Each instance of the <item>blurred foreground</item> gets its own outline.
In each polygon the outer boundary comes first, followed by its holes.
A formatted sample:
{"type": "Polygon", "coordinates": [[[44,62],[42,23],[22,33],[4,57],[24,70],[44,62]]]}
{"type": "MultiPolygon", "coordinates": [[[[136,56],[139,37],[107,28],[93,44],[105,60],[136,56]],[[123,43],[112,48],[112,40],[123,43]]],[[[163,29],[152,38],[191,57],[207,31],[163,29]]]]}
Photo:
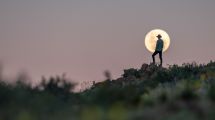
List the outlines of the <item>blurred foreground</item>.
{"type": "Polygon", "coordinates": [[[17,78],[17,82],[14,84],[9,84],[2,79],[0,82],[0,120],[204,120],[215,120],[215,62],[211,62],[206,65],[198,65],[195,63],[181,65],[183,66],[173,65],[168,68],[162,68],[152,65],[143,64],[141,69],[133,69],[124,70],[124,74],[120,78],[113,80],[107,76],[107,81],[96,83],[90,88],[82,92],[76,93],[72,92],[75,86],[75,84],[69,82],[63,77],[57,77],[46,79],[44,77],[40,84],[34,87],[21,78],[17,78]]]}

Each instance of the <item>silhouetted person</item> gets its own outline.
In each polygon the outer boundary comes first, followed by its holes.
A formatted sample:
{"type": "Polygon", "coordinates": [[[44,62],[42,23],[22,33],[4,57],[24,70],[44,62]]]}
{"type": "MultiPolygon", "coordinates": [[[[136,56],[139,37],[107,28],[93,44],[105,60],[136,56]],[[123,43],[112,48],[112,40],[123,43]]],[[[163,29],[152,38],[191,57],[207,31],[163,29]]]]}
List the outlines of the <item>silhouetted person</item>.
{"type": "Polygon", "coordinates": [[[156,36],[158,39],[156,44],[156,48],[155,51],[152,56],[153,60],[153,64],[155,64],[155,54],[156,56],[159,52],[160,63],[160,66],[162,66],[163,59],[162,58],[163,44],[164,44],[162,38],[161,40],[162,36],[159,34],[160,35],[156,36]]]}

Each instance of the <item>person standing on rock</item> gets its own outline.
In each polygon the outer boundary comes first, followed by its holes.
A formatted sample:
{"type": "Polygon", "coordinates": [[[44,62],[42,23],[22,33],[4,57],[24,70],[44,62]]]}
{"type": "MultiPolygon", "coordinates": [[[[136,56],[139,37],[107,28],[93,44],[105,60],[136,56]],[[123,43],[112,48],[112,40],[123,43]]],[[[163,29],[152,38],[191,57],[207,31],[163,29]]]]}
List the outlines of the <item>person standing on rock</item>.
{"type": "Polygon", "coordinates": [[[154,53],[152,54],[153,64],[155,64],[155,55],[159,54],[160,62],[160,66],[162,66],[163,61],[162,56],[163,48],[164,44],[163,46],[164,43],[162,39],[161,40],[162,36],[160,34],[156,36],[158,39],[156,44],[156,48],[154,53]]]}

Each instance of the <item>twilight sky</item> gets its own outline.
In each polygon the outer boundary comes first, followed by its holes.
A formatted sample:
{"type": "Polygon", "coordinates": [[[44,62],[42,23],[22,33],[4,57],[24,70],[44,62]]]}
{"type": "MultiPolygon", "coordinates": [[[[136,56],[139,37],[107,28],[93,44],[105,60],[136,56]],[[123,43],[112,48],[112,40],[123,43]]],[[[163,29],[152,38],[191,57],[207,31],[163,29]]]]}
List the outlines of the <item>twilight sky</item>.
{"type": "Polygon", "coordinates": [[[170,35],[171,41],[170,49],[164,53],[164,64],[178,64],[195,61],[199,63],[206,63],[211,60],[215,60],[215,38],[214,40],[215,32],[215,0],[0,0],[0,60],[4,66],[4,74],[10,76],[16,75],[19,71],[27,71],[35,82],[39,81],[41,76],[60,75],[65,72],[69,78],[78,81],[84,81],[103,80],[103,70],[110,70],[114,78],[118,77],[123,73],[123,69],[130,68],[139,68],[142,63],[151,63],[151,53],[145,48],[144,41],[145,35],[151,30],[157,28],[164,29],[170,35]]]}

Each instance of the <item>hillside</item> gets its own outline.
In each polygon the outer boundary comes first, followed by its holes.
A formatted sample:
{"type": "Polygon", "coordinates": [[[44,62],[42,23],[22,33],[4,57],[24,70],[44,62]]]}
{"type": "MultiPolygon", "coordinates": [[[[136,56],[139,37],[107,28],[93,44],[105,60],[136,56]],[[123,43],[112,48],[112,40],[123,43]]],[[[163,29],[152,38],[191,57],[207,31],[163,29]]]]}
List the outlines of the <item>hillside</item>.
{"type": "Polygon", "coordinates": [[[140,69],[133,69],[133,68],[125,70],[121,77],[115,80],[108,77],[105,81],[99,83],[95,83],[92,87],[82,92],[76,93],[72,92],[75,86],[75,84],[68,81],[63,77],[60,76],[47,79],[43,78],[40,84],[34,87],[21,78],[17,78],[17,82],[14,84],[10,84],[1,79],[0,82],[0,120],[79,120],[156,120],[203,120],[201,119],[210,120],[215,120],[215,62],[211,62],[204,65],[198,65],[195,63],[188,63],[181,66],[176,65],[172,65],[167,68],[161,68],[154,65],[143,64],[140,69]]]}

